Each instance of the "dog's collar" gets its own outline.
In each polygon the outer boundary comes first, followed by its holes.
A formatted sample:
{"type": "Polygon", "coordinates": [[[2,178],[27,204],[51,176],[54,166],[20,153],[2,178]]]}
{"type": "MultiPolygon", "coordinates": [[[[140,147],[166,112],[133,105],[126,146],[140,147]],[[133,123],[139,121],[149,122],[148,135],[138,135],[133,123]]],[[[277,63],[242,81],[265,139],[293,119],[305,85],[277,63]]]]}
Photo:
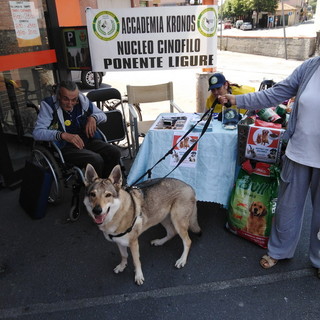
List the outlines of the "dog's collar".
{"type": "Polygon", "coordinates": [[[134,226],[137,219],[137,217],[141,215],[141,212],[136,212],[138,211],[137,208],[138,206],[133,196],[130,191],[130,189],[140,189],[137,187],[129,187],[131,188],[126,188],[126,191],[129,193],[132,200],[134,204],[134,213],[135,217],[134,218],[131,226],[125,231],[119,234],[114,235],[110,234],[108,234],[108,235],[111,241],[114,238],[122,237],[122,236],[126,235],[126,234],[131,232],[134,226]]]}
{"type": "Polygon", "coordinates": [[[108,237],[112,240],[114,238],[121,237],[131,232],[133,228],[137,218],[137,216],[136,216],[133,221],[132,225],[125,231],[122,233],[115,235],[108,234],[108,237]]]}

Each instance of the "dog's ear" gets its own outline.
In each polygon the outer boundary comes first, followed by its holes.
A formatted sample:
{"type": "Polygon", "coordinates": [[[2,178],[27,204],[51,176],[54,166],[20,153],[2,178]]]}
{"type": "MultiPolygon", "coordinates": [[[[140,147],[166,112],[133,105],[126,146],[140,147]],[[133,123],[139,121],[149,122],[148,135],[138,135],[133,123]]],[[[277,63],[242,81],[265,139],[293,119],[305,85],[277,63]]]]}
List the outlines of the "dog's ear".
{"type": "Polygon", "coordinates": [[[267,210],[265,206],[263,212],[261,216],[266,216],[267,214],[267,210]]]}
{"type": "Polygon", "coordinates": [[[121,169],[120,165],[116,165],[113,169],[110,175],[109,176],[109,180],[111,180],[115,187],[117,191],[119,191],[122,185],[122,176],[121,169]]]}
{"type": "Polygon", "coordinates": [[[91,164],[88,163],[86,167],[85,174],[85,179],[84,183],[86,187],[87,186],[91,184],[94,180],[98,178],[98,176],[94,168],[91,164]]]}

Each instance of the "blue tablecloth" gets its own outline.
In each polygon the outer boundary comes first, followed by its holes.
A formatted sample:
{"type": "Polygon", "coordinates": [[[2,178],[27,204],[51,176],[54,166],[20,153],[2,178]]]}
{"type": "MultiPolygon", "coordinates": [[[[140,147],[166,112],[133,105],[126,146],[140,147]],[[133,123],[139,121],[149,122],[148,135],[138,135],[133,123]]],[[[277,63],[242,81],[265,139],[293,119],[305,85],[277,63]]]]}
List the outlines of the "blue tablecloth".
{"type": "MultiPolygon", "coordinates": [[[[180,165],[177,169],[172,172],[169,177],[173,177],[184,181],[192,186],[195,190],[198,201],[205,201],[219,203],[226,206],[234,183],[236,166],[237,152],[237,130],[227,130],[223,129],[220,121],[212,120],[212,130],[204,134],[198,142],[197,159],[194,167],[184,167],[180,165]]],[[[173,142],[174,130],[149,130],[142,144],[131,168],[127,181],[128,185],[131,185],[138,179],[172,148],[173,142]]],[[[171,171],[174,167],[172,164],[172,155],[169,155],[153,169],[151,178],[156,178],[163,177],[171,171]]],[[[148,178],[146,177],[138,182],[144,181],[148,178]]],[[[165,116],[169,114],[162,114],[159,116],[165,116]]]]}

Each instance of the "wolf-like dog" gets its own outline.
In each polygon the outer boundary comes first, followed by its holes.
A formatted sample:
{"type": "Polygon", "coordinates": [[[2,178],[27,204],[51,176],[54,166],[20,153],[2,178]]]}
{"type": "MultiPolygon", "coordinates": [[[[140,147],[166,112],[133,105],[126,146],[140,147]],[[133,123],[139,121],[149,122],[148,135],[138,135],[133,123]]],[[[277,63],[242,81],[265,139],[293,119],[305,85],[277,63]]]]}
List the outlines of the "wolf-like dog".
{"type": "Polygon", "coordinates": [[[135,271],[135,282],[139,285],[143,285],[144,279],[140,261],[138,237],[149,228],[160,223],[165,227],[167,233],[165,237],[151,241],[151,245],[160,246],[178,234],[183,242],[183,252],[180,258],[176,261],[175,266],[179,268],[185,267],[191,244],[188,229],[197,234],[201,233],[197,218],[197,210],[195,193],[192,187],[182,181],[173,178],[153,179],[136,187],[125,189],[122,185],[122,173],[119,165],[115,166],[107,179],[100,179],[92,166],[88,163],[85,173],[86,192],[84,202],[89,214],[102,232],[107,240],[115,242],[118,246],[121,256],[121,263],[115,267],[114,272],[119,274],[126,268],[128,255],[127,246],[131,250],[135,271]]]}

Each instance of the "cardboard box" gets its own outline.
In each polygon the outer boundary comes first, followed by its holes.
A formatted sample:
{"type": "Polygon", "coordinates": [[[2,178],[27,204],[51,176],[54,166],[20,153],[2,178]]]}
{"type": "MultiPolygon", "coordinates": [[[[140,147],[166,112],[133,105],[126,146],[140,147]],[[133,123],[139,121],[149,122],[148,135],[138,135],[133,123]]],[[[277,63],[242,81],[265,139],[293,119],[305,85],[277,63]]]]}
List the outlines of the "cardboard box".
{"type": "Polygon", "coordinates": [[[282,154],[283,140],[282,138],[285,131],[284,129],[277,129],[269,127],[254,126],[254,119],[248,117],[238,123],[238,152],[239,164],[243,163],[246,159],[250,159],[263,162],[276,164],[280,162],[280,159],[282,154]]]}

